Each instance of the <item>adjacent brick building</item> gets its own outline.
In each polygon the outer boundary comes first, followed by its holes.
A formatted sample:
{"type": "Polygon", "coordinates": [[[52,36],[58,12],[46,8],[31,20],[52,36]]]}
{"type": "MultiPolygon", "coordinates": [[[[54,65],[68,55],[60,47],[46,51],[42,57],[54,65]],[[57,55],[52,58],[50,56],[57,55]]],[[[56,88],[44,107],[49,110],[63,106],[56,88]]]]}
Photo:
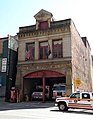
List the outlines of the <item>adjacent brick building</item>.
{"type": "Polygon", "coordinates": [[[93,91],[93,54],[92,57],[92,74],[91,72],[92,76],[92,93],[93,91]]]}
{"type": "Polygon", "coordinates": [[[0,98],[4,98],[6,93],[6,89],[7,75],[7,66],[8,52],[8,37],[2,37],[4,38],[0,38],[0,98]]]}
{"type": "Polygon", "coordinates": [[[17,70],[16,65],[17,65],[18,53],[17,51],[18,47],[18,43],[16,39],[17,39],[17,36],[11,36],[11,39],[10,37],[6,37],[0,38],[0,98],[4,98],[6,100],[4,101],[9,101],[10,99],[10,91],[12,87],[15,87],[16,74],[17,70]]]}
{"type": "MultiPolygon", "coordinates": [[[[26,94],[30,95],[33,90],[35,85],[42,85],[43,87],[43,95],[44,95],[44,88],[47,84],[48,85],[50,86],[52,91],[52,86],[56,83],[66,84],[65,85],[66,89],[66,93],[68,96],[71,92],[76,91],[77,87],[80,90],[86,91],[90,91],[92,90],[91,81],[92,83],[91,77],[91,73],[90,69],[91,65],[91,61],[90,46],[88,42],[86,37],[81,37],[76,28],[72,20],[71,19],[67,19],[58,21],[54,21],[52,13],[42,9],[34,16],[36,20],[36,24],[34,25],[29,26],[19,27],[18,38],[19,45],[18,56],[17,79],[16,77],[16,88],[20,89],[21,99],[23,100],[24,95],[26,94]],[[76,79],[79,79],[80,83],[80,85],[76,84],[76,79]]],[[[44,96],[43,96],[43,100],[44,100],[44,96]]]]}

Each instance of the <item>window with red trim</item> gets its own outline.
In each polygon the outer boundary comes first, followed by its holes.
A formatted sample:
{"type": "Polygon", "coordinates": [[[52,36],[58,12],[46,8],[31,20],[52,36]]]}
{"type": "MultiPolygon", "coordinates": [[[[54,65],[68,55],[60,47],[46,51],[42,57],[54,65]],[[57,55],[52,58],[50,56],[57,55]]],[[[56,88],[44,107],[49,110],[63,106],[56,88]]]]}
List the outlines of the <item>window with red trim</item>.
{"type": "Polygon", "coordinates": [[[41,21],[43,22],[39,22],[39,29],[43,30],[48,28],[48,21],[41,21]]]}
{"type": "Polygon", "coordinates": [[[48,42],[40,42],[39,47],[39,52],[40,50],[39,54],[39,58],[42,59],[47,59],[48,57],[48,42]]]}
{"type": "Polygon", "coordinates": [[[25,60],[34,60],[35,56],[35,43],[26,43],[26,49],[25,56],[25,60]]]}
{"type": "Polygon", "coordinates": [[[62,56],[62,39],[60,40],[54,40],[53,43],[53,58],[61,58],[62,56]]]}

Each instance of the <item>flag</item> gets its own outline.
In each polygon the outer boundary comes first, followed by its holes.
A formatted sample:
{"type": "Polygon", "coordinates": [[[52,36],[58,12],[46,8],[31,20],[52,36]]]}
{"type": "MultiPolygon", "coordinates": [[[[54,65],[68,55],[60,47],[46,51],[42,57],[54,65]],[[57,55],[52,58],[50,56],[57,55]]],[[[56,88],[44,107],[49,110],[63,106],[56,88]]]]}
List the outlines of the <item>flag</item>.
{"type": "Polygon", "coordinates": [[[18,37],[14,36],[9,35],[8,38],[9,42],[8,40],[8,48],[13,50],[17,52],[18,44],[17,38],[18,37]]]}
{"type": "Polygon", "coordinates": [[[30,60],[31,55],[30,54],[30,50],[28,51],[26,51],[26,57],[25,55],[26,60],[30,60]]]}

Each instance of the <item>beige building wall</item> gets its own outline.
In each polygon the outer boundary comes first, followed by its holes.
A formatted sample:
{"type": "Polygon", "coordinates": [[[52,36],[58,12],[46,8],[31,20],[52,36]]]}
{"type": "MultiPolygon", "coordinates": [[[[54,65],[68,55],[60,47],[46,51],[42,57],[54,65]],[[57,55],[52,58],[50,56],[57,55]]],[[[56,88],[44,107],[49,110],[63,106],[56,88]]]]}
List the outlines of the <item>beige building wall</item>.
{"type": "Polygon", "coordinates": [[[63,38],[63,57],[71,57],[71,35],[69,33],[67,36],[66,34],[63,38]]]}
{"type": "Polygon", "coordinates": [[[19,43],[18,56],[18,61],[21,62],[19,61],[24,61],[25,59],[25,53],[24,55],[25,51],[25,43],[24,38],[22,41],[22,39],[18,41],[19,43]]]}
{"type": "Polygon", "coordinates": [[[18,61],[25,61],[25,53],[26,43],[36,42],[35,43],[35,60],[38,60],[39,55],[38,50],[39,52],[39,42],[44,41],[48,41],[48,42],[50,46],[52,52],[52,41],[56,39],[62,39],[63,47],[63,55],[64,59],[66,57],[71,57],[71,42],[70,33],[67,33],[65,36],[64,33],[59,33],[61,34],[58,34],[54,36],[55,35],[50,35],[39,37],[27,38],[19,39],[19,50],[18,57],[18,61]]]}

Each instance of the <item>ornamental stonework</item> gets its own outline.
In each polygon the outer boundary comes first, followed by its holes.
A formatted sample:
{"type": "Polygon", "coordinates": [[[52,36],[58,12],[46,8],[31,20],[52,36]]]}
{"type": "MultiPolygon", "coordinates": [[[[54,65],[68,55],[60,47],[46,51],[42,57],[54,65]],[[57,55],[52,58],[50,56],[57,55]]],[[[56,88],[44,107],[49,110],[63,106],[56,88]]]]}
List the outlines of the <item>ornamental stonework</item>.
{"type": "Polygon", "coordinates": [[[54,28],[48,29],[46,31],[40,30],[32,32],[31,33],[30,28],[23,28],[23,31],[21,28],[21,32],[18,33],[18,37],[21,39],[23,39],[31,37],[37,37],[51,35],[56,34],[60,34],[68,32],[70,32],[70,28],[69,25],[65,25],[63,26],[59,27],[61,28],[56,28],[52,29],[54,28]]]}
{"type": "Polygon", "coordinates": [[[49,63],[39,63],[41,64],[37,63],[39,64],[32,63],[34,64],[25,65],[21,65],[21,69],[24,75],[26,75],[26,74],[40,70],[49,70],[58,71],[58,69],[61,73],[62,71],[66,72],[66,71],[69,67],[68,68],[69,63],[64,62],[66,63],[61,62],[59,63],[60,62],[54,63],[56,62],[52,63],[53,62],[49,63]],[[67,66],[67,64],[68,64],[68,65],[67,66]]]}

